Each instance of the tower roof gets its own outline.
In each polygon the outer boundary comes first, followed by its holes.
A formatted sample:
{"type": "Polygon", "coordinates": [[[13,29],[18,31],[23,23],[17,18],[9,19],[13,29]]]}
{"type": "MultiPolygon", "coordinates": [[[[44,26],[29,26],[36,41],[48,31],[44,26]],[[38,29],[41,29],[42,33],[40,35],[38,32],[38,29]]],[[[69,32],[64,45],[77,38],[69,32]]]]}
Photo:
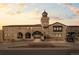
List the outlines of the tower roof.
{"type": "Polygon", "coordinates": [[[41,14],[48,14],[44,9],[44,12],[41,14]]]}
{"type": "Polygon", "coordinates": [[[42,14],[43,16],[47,16],[48,14],[44,9],[44,12],[42,14]]]}

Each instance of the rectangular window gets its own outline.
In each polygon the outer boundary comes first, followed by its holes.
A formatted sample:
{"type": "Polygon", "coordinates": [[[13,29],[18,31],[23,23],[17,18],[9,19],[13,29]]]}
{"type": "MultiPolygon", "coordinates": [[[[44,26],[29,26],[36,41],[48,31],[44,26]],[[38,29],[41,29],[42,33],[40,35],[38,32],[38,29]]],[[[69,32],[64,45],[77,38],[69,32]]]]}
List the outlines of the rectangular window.
{"type": "Polygon", "coordinates": [[[62,32],[63,28],[62,26],[53,26],[53,31],[56,32],[62,32]]]}
{"type": "Polygon", "coordinates": [[[60,33],[56,33],[55,32],[54,37],[62,37],[62,34],[60,33]]]}

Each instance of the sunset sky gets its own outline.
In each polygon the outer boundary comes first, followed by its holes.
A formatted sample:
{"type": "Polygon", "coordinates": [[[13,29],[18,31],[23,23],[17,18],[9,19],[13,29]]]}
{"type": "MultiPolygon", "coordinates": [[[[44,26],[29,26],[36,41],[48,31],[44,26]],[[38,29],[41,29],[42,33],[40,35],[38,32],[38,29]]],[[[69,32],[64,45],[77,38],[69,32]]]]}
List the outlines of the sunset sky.
{"type": "Polygon", "coordinates": [[[0,6],[0,28],[1,30],[2,26],[7,25],[20,25],[35,24],[40,24],[41,15],[44,10],[46,10],[48,14],[48,15],[50,18],[50,24],[54,23],[55,22],[60,22],[67,25],[79,25],[79,4],[78,3],[68,4],[70,3],[67,4],[63,3],[65,4],[59,3],[24,3],[26,4],[20,3],[15,4],[7,3],[5,4],[1,3],[0,6]]]}

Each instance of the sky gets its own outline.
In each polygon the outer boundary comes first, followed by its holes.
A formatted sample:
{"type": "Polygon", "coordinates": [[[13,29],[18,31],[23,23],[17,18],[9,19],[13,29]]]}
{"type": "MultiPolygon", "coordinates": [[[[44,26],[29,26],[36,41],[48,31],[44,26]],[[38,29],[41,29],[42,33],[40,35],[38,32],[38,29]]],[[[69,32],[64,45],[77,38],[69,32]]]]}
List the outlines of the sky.
{"type": "Polygon", "coordinates": [[[64,24],[67,25],[79,25],[79,3],[0,3],[0,29],[2,29],[2,26],[9,25],[20,25],[35,24],[40,24],[41,23],[40,20],[42,16],[43,15],[41,15],[44,10],[48,13],[48,17],[50,18],[50,22],[49,20],[50,24],[51,24],[55,22],[59,22],[64,24]]]}

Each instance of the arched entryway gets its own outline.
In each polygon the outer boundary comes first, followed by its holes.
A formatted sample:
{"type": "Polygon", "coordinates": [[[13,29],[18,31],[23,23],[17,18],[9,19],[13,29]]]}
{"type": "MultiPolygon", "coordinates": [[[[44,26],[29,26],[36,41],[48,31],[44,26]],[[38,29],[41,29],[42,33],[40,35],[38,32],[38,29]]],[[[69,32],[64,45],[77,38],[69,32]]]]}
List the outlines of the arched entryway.
{"type": "Polygon", "coordinates": [[[27,39],[31,39],[31,33],[27,32],[26,34],[25,32],[25,38],[27,39]]]}
{"type": "Polygon", "coordinates": [[[17,34],[17,38],[20,39],[24,38],[23,37],[23,33],[22,32],[18,32],[17,34]]]}
{"type": "Polygon", "coordinates": [[[32,33],[33,38],[36,39],[42,40],[43,34],[43,33],[39,31],[36,31],[32,33]]]}

